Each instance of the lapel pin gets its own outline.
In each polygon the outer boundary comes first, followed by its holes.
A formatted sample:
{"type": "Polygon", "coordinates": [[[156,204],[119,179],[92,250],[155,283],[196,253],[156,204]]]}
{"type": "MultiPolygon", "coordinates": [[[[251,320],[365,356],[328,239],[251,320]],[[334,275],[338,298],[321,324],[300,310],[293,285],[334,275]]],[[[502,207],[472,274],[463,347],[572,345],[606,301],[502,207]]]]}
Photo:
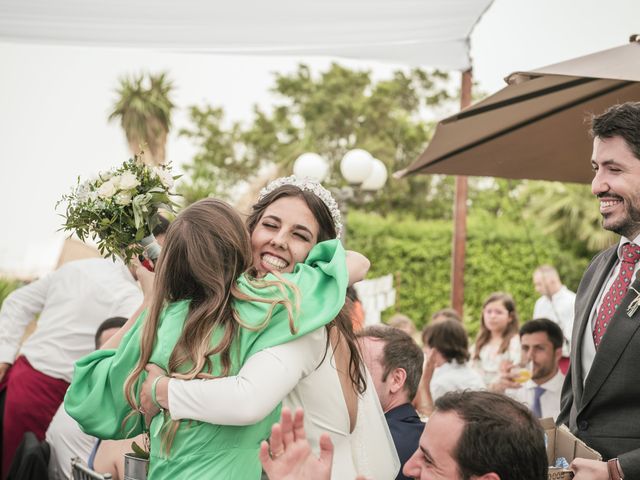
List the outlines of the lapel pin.
{"type": "Polygon", "coordinates": [[[629,288],[634,291],[636,295],[635,297],[628,306],[626,311],[629,318],[633,316],[640,306],[640,292],[631,286],[629,288]]]}

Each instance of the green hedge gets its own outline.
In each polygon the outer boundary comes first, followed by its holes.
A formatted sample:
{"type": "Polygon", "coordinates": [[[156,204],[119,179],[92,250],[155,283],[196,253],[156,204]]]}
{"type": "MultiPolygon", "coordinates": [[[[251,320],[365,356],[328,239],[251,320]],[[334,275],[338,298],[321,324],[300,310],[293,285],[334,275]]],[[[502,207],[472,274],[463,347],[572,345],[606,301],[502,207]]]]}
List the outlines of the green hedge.
{"type": "MultiPolygon", "coordinates": [[[[350,211],[348,221],[348,247],[362,252],[370,258],[372,265],[369,278],[394,273],[396,281],[397,299],[396,306],[382,313],[385,319],[397,311],[409,315],[421,329],[434,311],[450,305],[450,278],[452,243],[452,221],[419,221],[394,217],[382,217],[357,211],[350,211]]],[[[477,332],[482,302],[491,292],[501,290],[514,295],[522,322],[530,318],[537,295],[532,284],[532,272],[540,263],[549,263],[557,267],[565,284],[574,291],[590,259],[577,257],[564,251],[555,239],[520,224],[515,224],[493,217],[482,215],[468,218],[465,268],[464,317],[471,335],[477,332]]]]}
{"type": "Polygon", "coordinates": [[[0,307],[7,296],[14,290],[23,284],[17,280],[0,277],[0,307]]]}

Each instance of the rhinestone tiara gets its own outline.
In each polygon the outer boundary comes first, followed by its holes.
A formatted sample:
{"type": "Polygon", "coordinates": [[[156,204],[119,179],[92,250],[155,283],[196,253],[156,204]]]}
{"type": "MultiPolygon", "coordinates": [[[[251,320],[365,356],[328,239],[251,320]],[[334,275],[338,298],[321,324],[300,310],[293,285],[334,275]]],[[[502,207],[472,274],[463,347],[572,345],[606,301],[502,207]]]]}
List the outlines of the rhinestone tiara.
{"type": "Polygon", "coordinates": [[[308,192],[312,193],[320,199],[327,207],[333,220],[337,235],[337,239],[341,236],[343,228],[341,214],[336,201],[330,192],[314,179],[308,178],[300,179],[293,175],[291,176],[278,178],[272,181],[264,188],[259,192],[259,201],[275,190],[286,185],[291,185],[308,192]]]}

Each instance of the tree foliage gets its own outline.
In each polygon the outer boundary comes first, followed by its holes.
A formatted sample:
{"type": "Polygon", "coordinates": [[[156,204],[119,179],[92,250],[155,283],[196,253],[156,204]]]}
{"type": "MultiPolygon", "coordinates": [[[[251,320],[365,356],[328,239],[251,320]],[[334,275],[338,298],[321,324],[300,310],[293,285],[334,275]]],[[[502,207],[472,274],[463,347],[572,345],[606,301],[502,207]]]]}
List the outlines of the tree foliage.
{"type": "Polygon", "coordinates": [[[156,74],[142,73],[121,78],[116,92],[117,98],[112,111],[109,116],[109,120],[119,120],[127,139],[131,151],[135,156],[142,150],[147,150],[144,162],[157,165],[165,163],[165,153],[167,136],[171,125],[171,115],[175,106],[171,99],[171,94],[174,88],[166,73],[156,74]]]}
{"type": "MultiPolygon", "coordinates": [[[[393,215],[384,218],[378,215],[352,211],[350,222],[349,248],[360,251],[373,260],[369,278],[393,273],[396,280],[397,304],[383,313],[384,319],[397,311],[408,315],[422,328],[434,311],[450,306],[450,285],[452,225],[450,221],[436,220],[418,221],[393,215]]],[[[493,291],[505,291],[514,295],[522,322],[530,318],[537,295],[532,285],[532,271],[542,263],[550,263],[556,266],[565,284],[574,291],[591,257],[577,255],[564,249],[555,238],[520,222],[516,223],[487,214],[480,214],[469,217],[464,282],[465,289],[464,320],[472,335],[478,330],[482,302],[493,291]]]]}
{"type": "Polygon", "coordinates": [[[598,204],[588,185],[553,182],[528,182],[523,192],[526,205],[525,211],[530,218],[535,219],[544,233],[555,235],[561,243],[578,252],[591,253],[604,249],[616,242],[618,237],[613,233],[602,228],[602,217],[599,211],[598,204]]]}
{"type": "MultiPolygon", "coordinates": [[[[276,74],[273,90],[276,101],[270,109],[255,107],[253,120],[247,125],[232,124],[230,128],[222,128],[222,110],[209,106],[191,108],[191,126],[181,132],[195,141],[200,149],[193,162],[184,166],[189,175],[182,191],[191,202],[207,192],[227,197],[233,186],[266,163],[278,164],[283,173],[291,173],[294,160],[301,154],[309,151],[319,153],[330,162],[331,172],[326,184],[337,187],[345,184],[339,172],[339,161],[349,149],[364,148],[386,164],[389,173],[405,168],[417,158],[424,148],[433,131],[434,122],[424,121],[427,114],[435,108],[441,108],[452,99],[448,74],[437,71],[429,72],[419,69],[395,72],[390,79],[374,81],[369,71],[358,71],[334,64],[324,72],[314,76],[307,65],[301,65],[292,74],[276,74]]],[[[400,180],[389,178],[387,185],[373,200],[371,207],[383,214],[398,210],[409,211],[419,218],[437,218],[450,213],[453,188],[452,180],[448,177],[419,175],[400,180]]]]}

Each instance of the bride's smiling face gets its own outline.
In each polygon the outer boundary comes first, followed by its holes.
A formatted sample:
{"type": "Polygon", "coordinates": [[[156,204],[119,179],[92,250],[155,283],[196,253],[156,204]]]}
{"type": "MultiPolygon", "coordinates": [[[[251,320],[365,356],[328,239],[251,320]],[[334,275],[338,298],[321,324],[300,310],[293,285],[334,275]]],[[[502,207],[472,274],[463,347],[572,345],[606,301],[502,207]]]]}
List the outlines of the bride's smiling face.
{"type": "Polygon", "coordinates": [[[304,262],[310,250],[318,242],[319,224],[315,217],[302,197],[286,196],[276,200],[267,207],[251,234],[251,243],[253,254],[253,264],[258,276],[260,277],[271,271],[286,273],[292,272],[296,263],[304,262]]]}

